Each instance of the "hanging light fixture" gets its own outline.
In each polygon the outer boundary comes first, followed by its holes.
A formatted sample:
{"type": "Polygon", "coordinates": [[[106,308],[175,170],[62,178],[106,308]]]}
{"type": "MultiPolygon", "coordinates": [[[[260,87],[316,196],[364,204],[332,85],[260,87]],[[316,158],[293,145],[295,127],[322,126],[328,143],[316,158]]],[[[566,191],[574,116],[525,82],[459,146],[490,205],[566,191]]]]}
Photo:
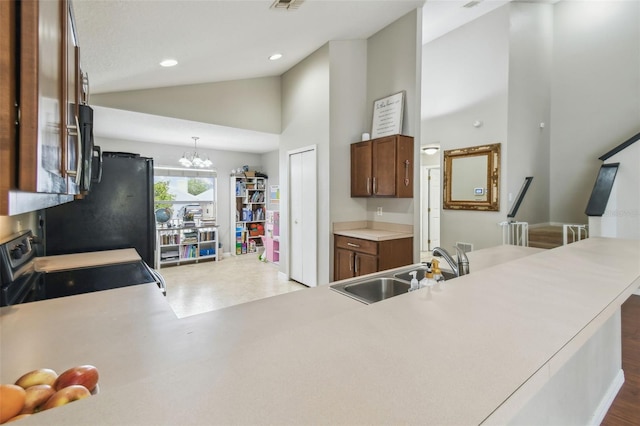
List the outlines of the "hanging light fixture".
{"type": "Polygon", "coordinates": [[[209,167],[213,164],[207,156],[200,156],[197,151],[197,141],[200,137],[191,137],[194,141],[194,151],[190,153],[191,152],[185,152],[179,160],[180,164],[185,167],[193,167],[204,168],[209,167]]]}

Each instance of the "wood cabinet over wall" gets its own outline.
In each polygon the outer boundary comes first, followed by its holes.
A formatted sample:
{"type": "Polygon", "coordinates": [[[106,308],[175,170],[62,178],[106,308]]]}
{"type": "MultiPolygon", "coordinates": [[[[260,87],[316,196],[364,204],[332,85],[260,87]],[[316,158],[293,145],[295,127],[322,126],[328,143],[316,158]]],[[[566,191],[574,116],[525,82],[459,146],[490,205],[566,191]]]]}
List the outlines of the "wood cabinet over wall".
{"type": "Polygon", "coordinates": [[[72,200],[79,191],[75,181],[78,165],[78,153],[81,148],[77,127],[78,105],[83,91],[77,37],[70,0],[9,0],[0,2],[0,33],[2,73],[0,77],[0,123],[3,129],[0,144],[0,215],[20,213],[72,200]]]}
{"type": "Polygon", "coordinates": [[[372,197],[413,198],[413,193],[414,141],[412,137],[400,135],[394,135],[351,144],[351,197],[372,197]]]}

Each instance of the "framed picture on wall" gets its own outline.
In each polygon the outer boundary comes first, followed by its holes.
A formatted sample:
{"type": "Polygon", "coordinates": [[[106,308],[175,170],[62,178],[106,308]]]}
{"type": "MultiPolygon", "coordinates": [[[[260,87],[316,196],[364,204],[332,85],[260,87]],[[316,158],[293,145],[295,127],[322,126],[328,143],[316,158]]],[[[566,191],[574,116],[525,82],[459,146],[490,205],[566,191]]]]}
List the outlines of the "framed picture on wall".
{"type": "Polygon", "coordinates": [[[279,202],[280,196],[279,185],[271,185],[269,191],[269,200],[270,204],[278,204],[279,202]]]}
{"type": "Polygon", "coordinates": [[[391,135],[400,134],[402,130],[403,115],[405,91],[397,93],[375,101],[373,108],[373,116],[371,138],[376,138],[391,135]]]}

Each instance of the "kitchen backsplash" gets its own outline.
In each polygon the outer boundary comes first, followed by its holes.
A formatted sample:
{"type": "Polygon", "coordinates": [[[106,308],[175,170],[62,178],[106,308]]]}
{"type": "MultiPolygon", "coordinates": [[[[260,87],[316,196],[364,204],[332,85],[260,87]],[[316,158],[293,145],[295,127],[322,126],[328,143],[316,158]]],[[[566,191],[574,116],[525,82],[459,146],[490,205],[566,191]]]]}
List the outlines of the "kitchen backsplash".
{"type": "Polygon", "coordinates": [[[37,212],[31,212],[13,216],[4,216],[0,215],[0,239],[25,229],[32,229],[36,235],[37,233],[37,212]]]}

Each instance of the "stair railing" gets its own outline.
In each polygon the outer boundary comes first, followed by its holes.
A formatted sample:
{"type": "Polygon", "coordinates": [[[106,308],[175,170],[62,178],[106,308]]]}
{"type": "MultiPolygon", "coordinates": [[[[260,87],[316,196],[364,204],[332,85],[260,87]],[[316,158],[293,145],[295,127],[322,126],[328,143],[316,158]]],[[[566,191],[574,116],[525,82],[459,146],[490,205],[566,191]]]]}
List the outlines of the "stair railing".
{"type": "Polygon", "coordinates": [[[582,224],[563,224],[563,245],[565,245],[588,238],[588,225],[582,224]],[[571,235],[571,240],[569,240],[569,232],[571,235]]]}
{"type": "Polygon", "coordinates": [[[523,246],[527,247],[529,245],[528,236],[528,222],[519,222],[513,221],[509,222],[505,221],[498,224],[502,227],[502,241],[503,245],[510,245],[523,246]]]}

